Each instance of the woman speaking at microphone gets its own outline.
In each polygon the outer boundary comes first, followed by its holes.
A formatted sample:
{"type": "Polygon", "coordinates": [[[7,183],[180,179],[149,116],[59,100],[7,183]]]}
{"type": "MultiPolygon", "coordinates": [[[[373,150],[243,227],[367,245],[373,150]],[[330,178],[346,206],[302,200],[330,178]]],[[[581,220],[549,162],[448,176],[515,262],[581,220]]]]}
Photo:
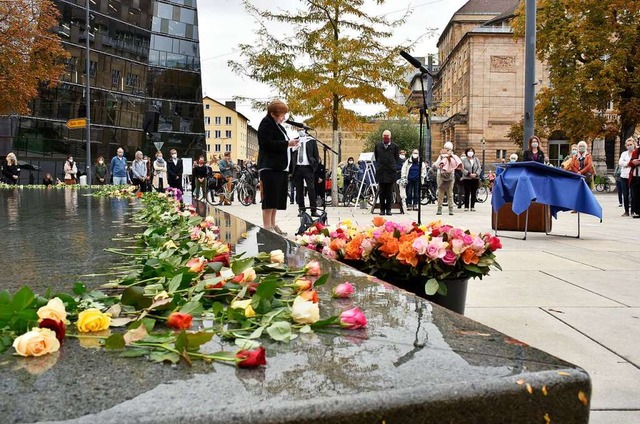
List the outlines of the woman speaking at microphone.
{"type": "Polygon", "coordinates": [[[287,235],[276,224],[276,210],[286,210],[288,178],[291,153],[290,147],[296,147],[299,139],[289,139],[286,130],[282,125],[289,110],[287,105],[279,100],[274,100],[268,105],[267,114],[260,123],[258,130],[258,140],[259,148],[257,165],[259,170],[263,193],[262,202],[263,227],[268,230],[273,231],[285,237],[287,235]]]}

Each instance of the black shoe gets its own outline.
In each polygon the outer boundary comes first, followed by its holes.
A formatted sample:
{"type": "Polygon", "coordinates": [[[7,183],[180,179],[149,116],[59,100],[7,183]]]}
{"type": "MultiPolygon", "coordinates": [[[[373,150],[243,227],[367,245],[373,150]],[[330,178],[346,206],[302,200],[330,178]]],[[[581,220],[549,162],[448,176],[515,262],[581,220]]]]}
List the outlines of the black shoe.
{"type": "Polygon", "coordinates": [[[392,214],[390,210],[389,209],[386,213],[386,215],[391,216],[392,214]]]}
{"type": "Polygon", "coordinates": [[[312,217],[320,217],[323,215],[319,213],[320,212],[314,211],[311,214],[312,217]]]}
{"type": "Polygon", "coordinates": [[[632,216],[632,218],[640,218],[640,214],[634,213],[632,216]]]}

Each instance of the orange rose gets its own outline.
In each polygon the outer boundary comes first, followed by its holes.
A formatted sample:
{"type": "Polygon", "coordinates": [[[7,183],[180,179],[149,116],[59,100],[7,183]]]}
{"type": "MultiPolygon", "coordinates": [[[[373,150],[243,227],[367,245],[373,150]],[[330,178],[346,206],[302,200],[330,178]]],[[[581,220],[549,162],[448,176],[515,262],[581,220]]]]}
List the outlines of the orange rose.
{"type": "Polygon", "coordinates": [[[343,239],[339,238],[334,238],[331,242],[329,246],[331,250],[335,251],[339,251],[343,248],[344,248],[347,242],[343,239]]]}
{"type": "Polygon", "coordinates": [[[406,241],[399,244],[399,252],[397,256],[397,260],[404,264],[409,264],[414,267],[418,265],[418,259],[416,250],[412,246],[413,241],[406,241]]]}
{"type": "Polygon", "coordinates": [[[385,218],[384,218],[380,216],[377,216],[373,218],[372,222],[374,226],[379,227],[385,224],[386,221],[385,218]]]}
{"type": "Polygon", "coordinates": [[[193,258],[189,260],[186,264],[187,267],[189,267],[189,271],[195,273],[199,273],[203,271],[207,263],[207,259],[200,257],[196,257],[198,258],[193,258]]]}
{"type": "Polygon", "coordinates": [[[312,284],[313,284],[311,280],[307,278],[298,278],[294,283],[296,290],[300,292],[308,290],[312,288],[312,284]]]}
{"type": "Polygon", "coordinates": [[[314,303],[318,303],[318,296],[317,291],[312,289],[313,290],[308,290],[303,292],[299,294],[299,298],[300,297],[308,301],[310,301],[314,303]]]}
{"type": "Polygon", "coordinates": [[[395,256],[399,251],[399,245],[398,240],[394,237],[392,237],[386,241],[378,250],[384,253],[389,257],[395,256]]]}
{"type": "Polygon", "coordinates": [[[345,259],[357,260],[361,259],[361,255],[362,251],[361,246],[364,236],[358,234],[349,242],[344,246],[345,252],[345,259]]]}
{"type": "Polygon", "coordinates": [[[468,265],[471,264],[478,264],[479,260],[475,253],[472,249],[467,249],[462,253],[461,257],[464,263],[468,265]]]}
{"type": "Polygon", "coordinates": [[[192,325],[192,315],[187,313],[174,312],[169,315],[167,322],[167,326],[174,329],[180,330],[189,329],[192,325]]]}

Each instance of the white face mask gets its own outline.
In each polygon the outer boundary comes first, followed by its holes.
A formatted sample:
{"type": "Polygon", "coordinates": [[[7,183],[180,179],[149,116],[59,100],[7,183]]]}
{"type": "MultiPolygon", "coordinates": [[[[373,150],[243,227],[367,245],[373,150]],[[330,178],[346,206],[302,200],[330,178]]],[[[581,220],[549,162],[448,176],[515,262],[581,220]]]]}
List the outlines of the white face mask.
{"type": "Polygon", "coordinates": [[[572,149],[572,155],[574,155],[578,152],[577,151],[576,149],[572,149]]]}
{"type": "Polygon", "coordinates": [[[69,158],[68,160],[71,164],[73,162],[73,158],[69,158]]]}
{"type": "Polygon", "coordinates": [[[582,147],[583,148],[579,148],[579,152],[581,153],[585,153],[586,152],[586,148],[582,147]]]}
{"type": "Polygon", "coordinates": [[[103,160],[99,160],[98,162],[99,164],[103,164],[105,162],[103,160]]]}
{"type": "Polygon", "coordinates": [[[417,153],[413,153],[412,156],[412,158],[417,159],[419,155],[417,153]]]}
{"type": "Polygon", "coordinates": [[[536,142],[534,142],[531,144],[532,148],[537,148],[539,144],[536,142]]]}
{"type": "Polygon", "coordinates": [[[516,161],[516,159],[512,158],[510,158],[510,163],[515,163],[516,161]]]}
{"type": "Polygon", "coordinates": [[[634,148],[632,145],[628,145],[630,146],[627,146],[627,151],[631,152],[632,150],[633,152],[634,148]]]}
{"type": "Polygon", "coordinates": [[[352,164],[355,162],[351,161],[348,161],[348,164],[352,164]]]}
{"type": "Polygon", "coordinates": [[[471,158],[475,155],[474,154],[472,151],[468,151],[470,152],[467,152],[467,156],[470,158],[471,158]]]}
{"type": "Polygon", "coordinates": [[[299,137],[305,137],[306,135],[306,134],[305,130],[300,130],[298,131],[299,137]]]}
{"type": "Polygon", "coordinates": [[[399,157],[402,161],[403,160],[407,157],[404,155],[399,155],[399,157]]]}

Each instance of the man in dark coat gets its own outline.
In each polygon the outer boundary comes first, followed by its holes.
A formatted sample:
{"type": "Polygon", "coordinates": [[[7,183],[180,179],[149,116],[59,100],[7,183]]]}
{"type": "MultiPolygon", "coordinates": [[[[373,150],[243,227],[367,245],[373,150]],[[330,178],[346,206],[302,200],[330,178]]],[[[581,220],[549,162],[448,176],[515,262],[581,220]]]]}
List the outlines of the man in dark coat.
{"type": "Polygon", "coordinates": [[[317,201],[315,185],[316,180],[315,175],[319,167],[320,161],[319,152],[316,140],[311,137],[305,136],[301,134],[299,141],[299,148],[294,151],[292,155],[293,173],[293,180],[295,185],[296,195],[296,201],[300,210],[303,211],[305,207],[304,194],[305,196],[305,183],[310,202],[311,216],[316,217],[320,216],[316,209],[317,207],[317,201]]]}
{"type": "Polygon", "coordinates": [[[391,131],[385,130],[382,135],[383,140],[375,145],[374,152],[374,156],[376,163],[376,177],[379,188],[379,194],[381,215],[391,215],[391,207],[393,192],[393,186],[396,182],[396,170],[399,159],[399,149],[396,143],[391,142],[391,131]]]}
{"type": "Polygon", "coordinates": [[[171,156],[167,162],[167,166],[168,182],[169,186],[183,191],[182,185],[183,169],[183,165],[182,160],[178,158],[176,149],[171,149],[170,154],[171,156]]]}

